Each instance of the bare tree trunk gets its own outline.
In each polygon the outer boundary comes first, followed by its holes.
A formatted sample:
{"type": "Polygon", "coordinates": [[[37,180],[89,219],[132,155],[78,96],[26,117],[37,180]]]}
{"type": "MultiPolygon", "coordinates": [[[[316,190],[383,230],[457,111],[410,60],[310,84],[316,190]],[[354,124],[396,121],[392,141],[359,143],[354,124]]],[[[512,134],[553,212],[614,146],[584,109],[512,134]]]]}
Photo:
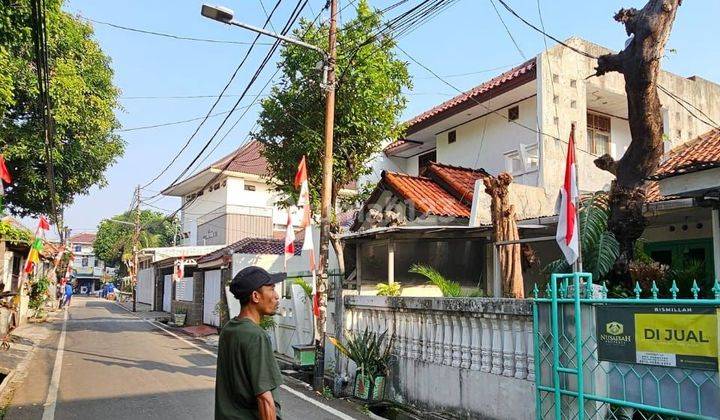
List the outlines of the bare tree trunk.
{"type": "Polygon", "coordinates": [[[620,279],[627,277],[627,263],[632,260],[634,243],[642,234],[646,226],[643,210],[645,199],[643,188],[645,180],[657,168],[663,153],[663,123],[657,84],[661,60],[681,0],[651,0],[641,9],[622,9],[614,16],[615,20],[624,24],[627,32],[632,38],[624,50],[616,54],[609,54],[599,57],[596,72],[597,76],[612,72],[618,72],[624,75],[628,107],[628,117],[632,141],[623,157],[617,162],[607,154],[595,160],[596,166],[615,175],[616,179],[612,184],[609,197],[610,215],[608,226],[620,244],[620,254],[614,270],[620,279]]]}
{"type": "MultiPolygon", "coordinates": [[[[485,191],[491,198],[491,218],[493,226],[493,241],[495,242],[519,240],[519,235],[514,207],[509,202],[509,187],[513,179],[509,173],[503,172],[496,177],[489,176],[484,179],[485,191]]],[[[521,262],[522,253],[520,244],[513,244],[500,247],[499,254],[502,282],[502,296],[524,298],[524,286],[521,262]]]]}

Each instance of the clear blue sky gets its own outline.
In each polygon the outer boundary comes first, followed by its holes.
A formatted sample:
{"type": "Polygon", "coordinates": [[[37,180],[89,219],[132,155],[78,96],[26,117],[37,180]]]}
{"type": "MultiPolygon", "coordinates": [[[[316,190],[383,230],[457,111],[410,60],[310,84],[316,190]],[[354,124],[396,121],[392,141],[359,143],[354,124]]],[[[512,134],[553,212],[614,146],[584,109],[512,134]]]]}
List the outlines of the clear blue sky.
{"type": "MultiPolygon", "coordinates": [[[[112,59],[116,85],[122,90],[122,108],[116,111],[124,129],[189,119],[204,115],[212,104],[213,98],[187,99],[131,99],[140,96],[218,95],[247,49],[246,45],[215,44],[177,40],[129,32],[94,23],[96,40],[112,59]]],[[[468,89],[523,61],[493,9],[490,0],[460,0],[449,9],[399,41],[400,46],[442,76],[474,72],[480,73],[446,78],[459,89],[468,89]]],[[[66,210],[66,221],[75,233],[95,230],[100,220],[128,209],[134,187],[152,179],[179,149],[197,125],[196,121],[167,127],[121,133],[127,144],[125,155],[107,171],[108,185],[103,189],[93,188],[88,196],[77,197],[75,204],[66,210]]],[[[120,1],[68,0],[64,9],[98,21],[185,36],[250,42],[253,34],[208,20],[200,16],[200,2],[183,0],[126,0],[120,1]]],[[[664,60],[663,68],[684,76],[697,75],[720,82],[719,26],[720,2],[713,0],[689,0],[681,8],[668,46],[678,51],[664,60]]],[[[614,49],[620,49],[626,37],[622,26],[611,19],[620,7],[642,7],[646,0],[609,0],[595,1],[541,0],[545,29],[562,40],[575,35],[614,49]]],[[[411,62],[409,68],[415,83],[403,118],[409,118],[458,93],[411,62]]],[[[165,175],[142,193],[149,197],[167,186],[193,158],[222,120],[221,116],[211,118],[178,161],[165,175]]],[[[507,14],[496,1],[502,16],[526,57],[532,57],[544,48],[542,36],[507,14]]],[[[260,26],[265,18],[259,1],[269,10],[274,4],[274,0],[215,0],[235,10],[237,19],[260,26]]],[[[204,164],[230,152],[243,142],[256,119],[258,109],[256,105],[236,126],[204,164]]],[[[239,95],[269,47],[257,48],[228,91],[239,95]]],[[[533,22],[538,22],[537,0],[507,0],[518,12],[533,22]]],[[[272,21],[279,31],[296,1],[285,0],[272,21]]],[[[303,15],[312,18],[319,12],[326,0],[311,0],[303,15]]],[[[154,204],[171,211],[179,207],[179,199],[166,198],[154,204]]],[[[269,66],[251,92],[255,94],[274,71],[275,66],[269,66]]],[[[215,112],[229,110],[237,97],[222,100],[215,112]]],[[[382,9],[396,0],[371,1],[371,5],[382,9]]],[[[420,0],[409,0],[389,16],[417,4],[420,0]]],[[[351,5],[343,13],[342,19],[352,18],[351,5]]],[[[340,0],[341,8],[348,4],[348,0],[340,0]]],[[[232,116],[226,129],[238,118],[232,116]]]]}

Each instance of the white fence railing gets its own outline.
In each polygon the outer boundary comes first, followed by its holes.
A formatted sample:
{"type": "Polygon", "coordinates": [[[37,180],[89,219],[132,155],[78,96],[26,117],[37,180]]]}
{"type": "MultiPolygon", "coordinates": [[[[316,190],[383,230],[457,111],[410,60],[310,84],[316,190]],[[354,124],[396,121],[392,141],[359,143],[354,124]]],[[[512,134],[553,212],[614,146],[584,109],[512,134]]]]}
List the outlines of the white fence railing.
{"type": "Polygon", "coordinates": [[[533,352],[531,307],[528,301],[509,299],[481,298],[394,298],[363,296],[346,296],[344,327],[346,333],[361,332],[367,329],[379,333],[386,331],[395,337],[394,353],[399,361],[392,371],[397,377],[395,393],[401,395],[400,399],[435,408],[441,402],[442,406],[491,417],[506,417],[513,409],[497,413],[487,399],[481,399],[475,403],[459,400],[433,401],[433,389],[425,389],[428,385],[434,388],[445,386],[449,389],[459,389],[461,395],[483,395],[483,389],[472,389],[473,380],[462,383],[445,383],[449,381],[459,381],[463,375],[475,378],[478,383],[495,383],[511,393],[505,399],[528,398],[524,401],[519,400],[521,409],[514,418],[526,418],[528,410],[526,402],[533,399],[532,389],[535,378],[533,352]],[[440,372],[442,377],[435,376],[440,372]]]}

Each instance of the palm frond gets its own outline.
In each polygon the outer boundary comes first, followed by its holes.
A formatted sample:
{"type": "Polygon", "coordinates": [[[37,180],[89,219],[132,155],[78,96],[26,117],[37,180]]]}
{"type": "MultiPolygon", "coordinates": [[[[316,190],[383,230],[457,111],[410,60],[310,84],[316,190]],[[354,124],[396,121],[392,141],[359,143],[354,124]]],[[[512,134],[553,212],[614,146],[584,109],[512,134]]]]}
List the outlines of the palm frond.
{"type": "Polygon", "coordinates": [[[421,275],[427,278],[430,283],[438,287],[444,297],[458,297],[462,296],[462,289],[459,283],[453,281],[446,278],[434,268],[427,265],[419,264],[413,264],[408,272],[421,275]]]}

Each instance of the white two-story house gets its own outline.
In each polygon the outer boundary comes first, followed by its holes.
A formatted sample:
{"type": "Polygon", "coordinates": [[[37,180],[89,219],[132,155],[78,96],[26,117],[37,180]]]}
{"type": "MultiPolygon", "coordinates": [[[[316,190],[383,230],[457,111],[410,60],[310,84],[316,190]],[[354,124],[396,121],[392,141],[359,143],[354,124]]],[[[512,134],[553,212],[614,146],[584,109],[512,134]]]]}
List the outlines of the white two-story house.
{"type": "MultiPolygon", "coordinates": [[[[405,137],[389,144],[373,163],[373,173],[359,182],[377,183],[376,189],[359,213],[347,243],[355,246],[364,284],[394,278],[407,284],[420,278],[406,274],[411,264],[423,260],[468,286],[482,283],[492,276],[493,259],[489,228],[489,198],[480,182],[484,177],[506,171],[514,176],[509,195],[517,216],[526,225],[520,237],[554,235],[555,205],[563,177],[571,125],[575,124],[576,155],[581,193],[608,190],[614,176],[597,168],[593,161],[607,152],[615,159],[621,158],[631,141],[623,76],[617,72],[594,78],[596,61],[558,45],[506,72],[426,111],[408,121],[405,137]],[[375,229],[400,224],[411,228],[375,229]],[[461,226],[479,228],[462,231],[461,226]]],[[[712,248],[710,210],[660,195],[656,184],[648,182],[648,214],[652,216],[644,235],[650,253],[681,266],[688,255],[707,259],[712,248]]],[[[679,99],[660,91],[667,152],[713,129],[707,122],[720,120],[720,85],[695,76],[686,77],[662,71],[659,79],[661,86],[679,99]]],[[[570,38],[567,43],[596,57],[612,51],[578,38],[570,38]]],[[[544,264],[560,256],[553,240],[534,246],[544,264]]]]}
{"type": "Polygon", "coordinates": [[[287,212],[275,204],[279,198],[271,189],[265,178],[268,174],[267,163],[261,152],[263,145],[255,140],[249,143],[182,181],[170,186],[163,191],[163,195],[180,197],[183,207],[180,218],[183,240],[183,245],[228,245],[247,237],[271,238],[275,236],[284,235],[284,230],[287,223],[287,212]]]}
{"type": "MultiPolygon", "coordinates": [[[[564,166],[571,124],[576,124],[576,153],[579,171],[579,186],[582,191],[607,190],[614,176],[595,167],[593,160],[606,153],[619,160],[631,141],[627,115],[627,102],[622,74],[614,73],[592,78],[596,61],[558,45],[512,69],[411,119],[408,123],[405,138],[390,143],[373,164],[374,173],[360,182],[375,182],[387,180],[388,174],[395,173],[416,177],[424,174],[430,162],[477,171],[485,171],[494,176],[505,170],[513,175],[515,183],[531,188],[523,188],[522,195],[536,202],[519,211],[522,218],[551,214],[563,177],[564,166]]],[[[661,98],[667,151],[708,131],[713,127],[692,115],[686,108],[701,109],[711,120],[720,121],[720,85],[695,76],[685,77],[663,71],[660,77],[662,86],[688,103],[683,105],[661,91],[661,98]]],[[[578,38],[570,38],[567,43],[595,57],[612,51],[578,38]]],[[[473,204],[462,198],[469,207],[473,204]]]]}
{"type": "Polygon", "coordinates": [[[114,277],[117,273],[117,268],[106,267],[105,263],[94,254],[93,242],[96,240],[96,234],[92,233],[81,233],[70,236],[68,239],[69,245],[74,257],[72,264],[72,271],[76,283],[75,285],[78,293],[91,293],[100,289],[104,276],[114,277]]]}

